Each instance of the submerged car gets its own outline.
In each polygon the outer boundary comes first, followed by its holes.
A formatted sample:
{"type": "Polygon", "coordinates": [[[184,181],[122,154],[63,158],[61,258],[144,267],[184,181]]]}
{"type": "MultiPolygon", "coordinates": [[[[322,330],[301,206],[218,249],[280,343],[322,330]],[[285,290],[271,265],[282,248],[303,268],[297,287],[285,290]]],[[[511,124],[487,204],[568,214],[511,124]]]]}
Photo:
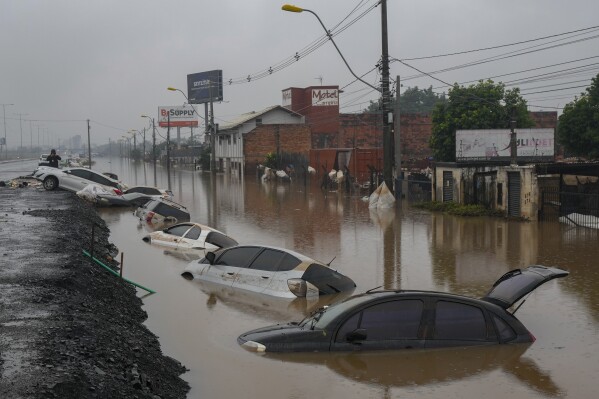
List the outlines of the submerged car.
{"type": "Polygon", "coordinates": [[[218,230],[198,223],[180,223],[160,231],[155,231],[144,237],[142,240],[151,244],[180,249],[211,250],[230,247],[238,245],[237,241],[218,230]]]}
{"type": "Polygon", "coordinates": [[[171,190],[149,186],[134,186],[124,190],[123,194],[139,193],[150,197],[156,199],[162,198],[171,199],[173,198],[173,194],[171,190]]]}
{"type": "Polygon", "coordinates": [[[332,269],[327,265],[296,252],[276,247],[246,245],[229,248],[207,253],[205,258],[188,264],[183,274],[184,277],[202,280],[277,297],[291,298],[333,294],[355,289],[355,283],[351,279],[332,269]]]}
{"type": "Polygon", "coordinates": [[[41,166],[36,169],[33,173],[33,177],[42,182],[43,186],[46,190],[52,190],[59,188],[74,192],[80,191],[90,184],[97,184],[104,187],[107,191],[114,192],[120,195],[124,186],[117,180],[111,178],[101,173],[85,168],[69,168],[63,169],[41,166]]]}
{"type": "Polygon", "coordinates": [[[315,312],[312,316],[298,322],[261,328],[245,333],[238,337],[238,343],[247,349],[259,352],[296,352],[410,349],[534,342],[535,338],[508,309],[522,298],[547,281],[567,276],[568,272],[557,268],[535,265],[524,269],[512,270],[501,277],[484,297],[480,299],[447,293],[427,291],[373,291],[351,297],[346,300],[315,312]]]}
{"type": "Polygon", "coordinates": [[[164,223],[170,221],[177,222],[190,221],[190,215],[187,209],[182,205],[170,200],[163,198],[160,199],[152,199],[137,209],[134,213],[140,220],[148,223],[157,224],[164,223]]]}

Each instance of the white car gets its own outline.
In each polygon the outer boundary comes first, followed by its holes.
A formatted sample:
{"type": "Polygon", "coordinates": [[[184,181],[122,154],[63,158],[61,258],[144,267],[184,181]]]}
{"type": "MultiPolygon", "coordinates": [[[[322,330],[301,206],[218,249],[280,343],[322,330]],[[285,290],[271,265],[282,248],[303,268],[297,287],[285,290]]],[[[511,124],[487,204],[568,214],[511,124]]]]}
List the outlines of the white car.
{"type": "Polygon", "coordinates": [[[258,246],[238,246],[207,253],[205,258],[189,263],[185,269],[183,277],[189,279],[197,279],[221,284],[235,288],[283,298],[309,297],[343,292],[355,289],[354,281],[332,269],[327,265],[293,251],[276,247],[258,246]]]}
{"type": "Polygon", "coordinates": [[[119,195],[122,194],[123,185],[118,181],[98,172],[85,168],[71,168],[61,169],[50,167],[40,166],[33,173],[33,177],[43,183],[43,187],[47,190],[52,190],[59,188],[74,192],[80,191],[90,184],[97,184],[104,187],[108,191],[114,192],[119,195]]]}
{"type": "Polygon", "coordinates": [[[203,249],[213,250],[238,245],[237,241],[223,233],[213,228],[197,223],[180,223],[160,231],[155,231],[143,238],[144,241],[154,245],[158,245],[171,248],[182,249],[205,250],[203,249]]]}
{"type": "Polygon", "coordinates": [[[149,196],[153,198],[163,198],[167,199],[172,200],[173,194],[171,190],[149,186],[133,186],[124,191],[124,194],[134,193],[138,193],[143,194],[149,196]]]}

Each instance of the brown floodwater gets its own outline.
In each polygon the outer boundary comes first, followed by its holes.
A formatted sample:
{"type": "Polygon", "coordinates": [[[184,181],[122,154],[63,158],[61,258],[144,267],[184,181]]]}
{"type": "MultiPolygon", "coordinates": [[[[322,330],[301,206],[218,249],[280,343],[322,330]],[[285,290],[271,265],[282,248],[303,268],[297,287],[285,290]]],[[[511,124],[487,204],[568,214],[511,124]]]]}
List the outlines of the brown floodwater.
{"type": "MultiPolygon", "coordinates": [[[[243,243],[266,244],[290,248],[328,263],[357,282],[356,294],[375,287],[447,291],[481,297],[496,279],[509,270],[538,263],[570,270],[569,277],[547,283],[534,292],[516,315],[538,339],[530,345],[521,345],[396,352],[260,355],[243,350],[236,342],[237,335],[261,326],[303,318],[309,312],[333,299],[283,301],[183,279],[181,274],[189,260],[185,254],[170,254],[141,240],[151,229],[137,220],[129,209],[100,209],[111,231],[111,241],[124,252],[124,276],[158,292],[144,297],[148,328],[158,336],[165,353],[179,360],[190,370],[183,376],[191,385],[190,398],[366,398],[416,397],[421,398],[542,398],[551,397],[596,398],[599,358],[599,232],[552,223],[515,222],[501,219],[456,217],[414,209],[405,202],[392,211],[370,211],[360,196],[348,197],[338,192],[323,192],[315,185],[263,183],[251,176],[243,181],[236,178],[173,168],[171,179],[175,200],[188,207],[193,220],[216,227],[243,243]]],[[[152,166],[132,165],[126,160],[98,158],[95,169],[114,172],[129,185],[156,184],[165,188],[168,183],[162,167],[154,177],[152,166]]]]}

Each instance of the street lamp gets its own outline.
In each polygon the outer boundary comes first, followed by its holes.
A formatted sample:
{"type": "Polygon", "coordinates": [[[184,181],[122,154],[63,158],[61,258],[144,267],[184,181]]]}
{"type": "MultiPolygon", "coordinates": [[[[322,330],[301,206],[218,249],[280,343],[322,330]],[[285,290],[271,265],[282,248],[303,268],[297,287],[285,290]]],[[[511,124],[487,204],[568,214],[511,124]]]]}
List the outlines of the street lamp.
{"type": "MultiPolygon", "coordinates": [[[[215,159],[216,161],[215,150],[215,135],[216,133],[214,127],[214,114],[212,106],[212,102],[210,102],[210,120],[208,124],[207,132],[209,135],[211,151],[210,167],[211,173],[216,173],[216,166],[215,159]]],[[[188,104],[192,106],[192,108],[198,117],[202,118],[192,104],[190,104],[189,100],[186,94],[182,90],[172,87],[167,87],[167,90],[172,91],[179,91],[186,99],[188,104]]],[[[207,123],[207,118],[204,118],[207,123]]]]}
{"type": "Polygon", "coordinates": [[[4,132],[4,136],[5,156],[5,161],[8,157],[7,136],[6,120],[5,107],[8,106],[12,106],[15,104],[0,104],[3,108],[3,114],[4,132]]]}
{"type": "MultiPolygon", "coordinates": [[[[153,160],[154,172],[154,176],[156,176],[156,142],[155,125],[154,118],[152,118],[146,115],[141,115],[142,118],[146,118],[151,120],[152,124],[152,150],[153,160]]],[[[145,138],[144,141],[145,143],[145,138]]]]}
{"type": "Polygon", "coordinates": [[[380,92],[382,97],[383,131],[383,147],[384,159],[383,176],[387,186],[391,191],[393,187],[392,176],[393,153],[392,150],[392,140],[390,128],[391,119],[389,82],[389,65],[387,23],[387,0],[381,0],[381,27],[382,45],[381,76],[381,88],[379,89],[365,81],[355,74],[347,62],[333,39],[332,34],[327,29],[317,14],[310,10],[288,4],[282,5],[282,10],[295,13],[308,12],[315,16],[325,31],[327,36],[331,41],[347,67],[353,76],[360,81],[370,87],[380,92]]]}

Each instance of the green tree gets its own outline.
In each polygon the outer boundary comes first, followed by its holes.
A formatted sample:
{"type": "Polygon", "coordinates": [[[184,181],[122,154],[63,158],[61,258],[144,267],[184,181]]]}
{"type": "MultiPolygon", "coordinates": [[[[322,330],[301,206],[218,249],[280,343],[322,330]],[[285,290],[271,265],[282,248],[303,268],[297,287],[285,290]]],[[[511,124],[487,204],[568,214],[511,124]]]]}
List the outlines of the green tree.
{"type": "Polygon", "coordinates": [[[574,155],[594,159],[599,158],[599,73],[592,81],[590,86],[586,89],[586,93],[582,93],[580,98],[575,98],[575,100],[565,106],[562,114],[559,118],[558,129],[558,135],[559,141],[566,149],[574,155]]]}
{"type": "Polygon", "coordinates": [[[455,134],[458,129],[500,129],[509,128],[512,114],[516,121],[516,127],[525,128],[534,126],[534,122],[529,115],[526,102],[521,96],[518,88],[506,90],[504,83],[494,83],[491,79],[466,87],[456,84],[449,90],[447,102],[439,103],[435,106],[432,115],[432,133],[429,143],[432,150],[434,159],[438,161],[455,161],[455,134]]]}
{"type": "MultiPolygon", "coordinates": [[[[419,89],[418,86],[408,88],[402,93],[400,95],[400,113],[413,114],[430,114],[438,102],[445,102],[447,101],[444,94],[440,94],[434,93],[431,86],[427,89],[419,89]]],[[[381,113],[380,103],[371,101],[364,113],[381,113]]],[[[395,108],[395,98],[391,98],[391,109],[395,108]]]]}

